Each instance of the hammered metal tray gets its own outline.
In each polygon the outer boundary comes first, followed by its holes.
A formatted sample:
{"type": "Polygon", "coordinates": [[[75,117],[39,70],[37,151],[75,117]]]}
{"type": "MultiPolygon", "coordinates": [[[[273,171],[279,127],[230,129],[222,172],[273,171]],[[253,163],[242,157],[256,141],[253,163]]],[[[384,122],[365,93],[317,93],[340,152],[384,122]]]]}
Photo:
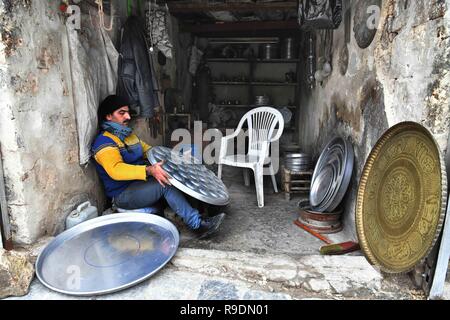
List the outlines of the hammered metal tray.
{"type": "Polygon", "coordinates": [[[447,197],[447,181],[445,163],[443,156],[431,133],[421,125],[413,122],[405,122],[396,125],[386,131],[373,148],[364,166],[358,190],[356,212],[356,224],[358,236],[361,247],[369,262],[380,267],[384,271],[390,273],[402,273],[410,271],[428,255],[437,239],[442,228],[445,212],[447,197]]]}
{"type": "Polygon", "coordinates": [[[148,214],[127,212],[98,217],[82,223],[61,233],[47,245],[37,258],[36,265],[36,274],[39,280],[47,287],[55,291],[71,295],[82,296],[88,296],[112,293],[132,286],[150,277],[158,271],[174,256],[179,244],[179,234],[175,226],[169,221],[159,216],[148,214]]]}
{"type": "Polygon", "coordinates": [[[163,168],[170,176],[169,180],[172,185],[187,194],[197,199],[210,204],[221,206],[229,204],[229,197],[227,189],[223,183],[212,171],[208,169],[202,164],[198,164],[194,158],[190,156],[182,156],[169,148],[160,146],[156,146],[147,151],[147,157],[152,165],[163,160],[164,160],[163,168]]]}

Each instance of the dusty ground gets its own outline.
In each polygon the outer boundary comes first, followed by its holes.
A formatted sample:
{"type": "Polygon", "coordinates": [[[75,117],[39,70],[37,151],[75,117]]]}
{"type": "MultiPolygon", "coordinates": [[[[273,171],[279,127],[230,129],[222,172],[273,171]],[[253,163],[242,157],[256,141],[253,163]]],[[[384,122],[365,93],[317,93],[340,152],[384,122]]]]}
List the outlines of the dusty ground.
{"type": "MultiPolygon", "coordinates": [[[[263,254],[284,254],[294,257],[304,255],[319,254],[319,248],[325,243],[296,226],[293,222],[298,216],[297,203],[308,195],[296,195],[289,201],[285,200],[284,193],[279,190],[279,193],[275,194],[269,177],[265,177],[265,205],[262,209],[257,206],[254,182],[248,187],[244,185],[242,169],[224,166],[223,171],[223,180],[228,189],[230,196],[230,204],[223,210],[227,215],[218,234],[209,240],[196,241],[191,239],[191,235],[181,222],[177,222],[177,226],[182,232],[181,247],[251,252],[263,254]]],[[[351,240],[344,232],[328,235],[331,240],[338,242],[351,240]]]]}

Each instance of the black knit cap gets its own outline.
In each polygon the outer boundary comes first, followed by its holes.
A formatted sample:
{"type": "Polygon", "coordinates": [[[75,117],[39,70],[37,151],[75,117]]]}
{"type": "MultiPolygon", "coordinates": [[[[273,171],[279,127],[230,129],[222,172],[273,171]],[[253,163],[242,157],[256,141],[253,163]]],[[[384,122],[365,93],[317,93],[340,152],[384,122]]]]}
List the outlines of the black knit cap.
{"type": "Polygon", "coordinates": [[[106,115],[111,114],[118,109],[124,106],[129,106],[129,105],[128,101],[124,98],[116,95],[110,95],[104,99],[100,105],[98,109],[98,117],[99,123],[103,122],[106,118],[106,115]]]}

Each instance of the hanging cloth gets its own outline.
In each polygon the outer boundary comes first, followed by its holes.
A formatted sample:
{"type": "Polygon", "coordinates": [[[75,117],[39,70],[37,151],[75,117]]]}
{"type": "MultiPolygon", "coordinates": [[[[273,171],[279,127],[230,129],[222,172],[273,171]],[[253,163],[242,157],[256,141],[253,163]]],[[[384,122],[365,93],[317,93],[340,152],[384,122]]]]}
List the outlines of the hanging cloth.
{"type": "Polygon", "coordinates": [[[149,1],[148,4],[149,8],[146,12],[146,32],[147,40],[149,44],[151,53],[155,47],[163,53],[166,58],[172,58],[172,50],[173,46],[170,40],[168,29],[168,22],[170,17],[167,5],[163,7],[159,6],[151,1],[149,1]]]}
{"type": "Polygon", "coordinates": [[[148,118],[152,117],[154,112],[154,108],[160,105],[157,93],[158,87],[156,87],[155,73],[148,53],[148,49],[144,32],[144,23],[140,17],[130,16],[125,23],[122,32],[120,43],[120,55],[118,69],[118,79],[117,94],[128,100],[132,109],[139,110],[139,115],[148,118]]]}
{"type": "Polygon", "coordinates": [[[79,149],[79,161],[82,166],[88,163],[91,155],[91,144],[93,140],[98,132],[97,122],[97,109],[100,102],[107,96],[114,93],[116,89],[117,79],[117,69],[119,54],[115,48],[113,43],[106,31],[102,28],[95,27],[88,22],[89,15],[82,15],[82,23],[84,27],[83,32],[79,32],[75,29],[70,27],[66,27],[67,41],[67,49],[63,50],[67,53],[67,60],[70,64],[71,77],[69,78],[75,112],[77,126],[79,149]]]}
{"type": "Polygon", "coordinates": [[[127,14],[128,18],[130,16],[139,14],[141,11],[141,0],[137,0],[137,7],[136,9],[137,13],[133,13],[133,0],[127,0],[127,14]]]}
{"type": "Polygon", "coordinates": [[[341,23],[342,17],[342,0],[298,0],[298,23],[302,29],[337,29],[341,23]]]}

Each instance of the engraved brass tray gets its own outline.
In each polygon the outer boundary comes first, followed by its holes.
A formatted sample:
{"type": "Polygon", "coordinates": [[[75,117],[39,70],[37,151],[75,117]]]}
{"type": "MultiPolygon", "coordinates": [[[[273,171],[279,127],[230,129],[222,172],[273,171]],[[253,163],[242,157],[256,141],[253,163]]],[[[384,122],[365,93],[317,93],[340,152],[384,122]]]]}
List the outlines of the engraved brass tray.
{"type": "Polygon", "coordinates": [[[431,133],[421,125],[413,122],[404,122],[394,126],[385,132],[372,150],[366,162],[362,173],[357,196],[356,215],[356,224],[359,241],[364,254],[371,264],[379,266],[382,271],[389,273],[403,273],[411,270],[428,255],[437,239],[441,230],[445,214],[447,190],[447,181],[444,158],[431,133]]]}

